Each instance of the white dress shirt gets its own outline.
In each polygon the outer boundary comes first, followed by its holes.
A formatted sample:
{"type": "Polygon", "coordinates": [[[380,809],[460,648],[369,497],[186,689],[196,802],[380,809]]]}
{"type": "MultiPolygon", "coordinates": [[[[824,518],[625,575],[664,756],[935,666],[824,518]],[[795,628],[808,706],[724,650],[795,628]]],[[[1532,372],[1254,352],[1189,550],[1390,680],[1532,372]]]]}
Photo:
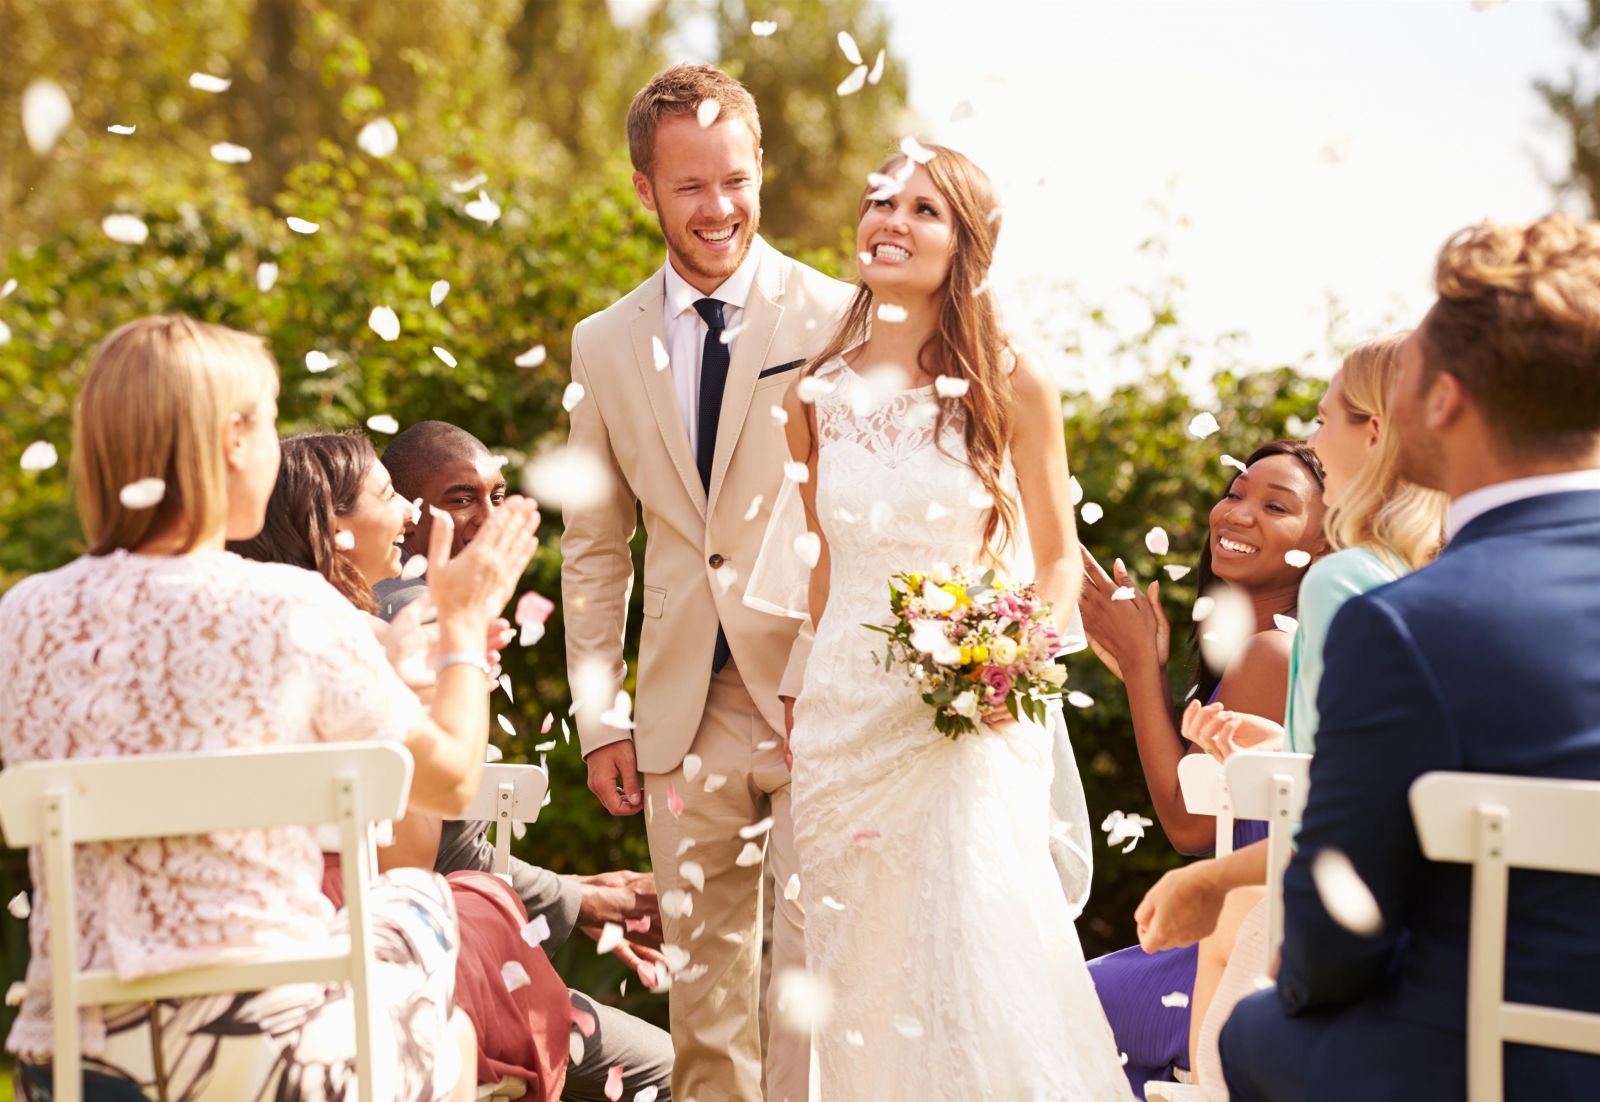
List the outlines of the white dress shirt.
{"type": "Polygon", "coordinates": [[[1478,488],[1453,500],[1448,507],[1446,527],[1446,542],[1453,540],[1463,527],[1476,518],[1492,510],[1527,498],[1565,492],[1592,490],[1600,490],[1600,467],[1515,479],[1478,488]]]}
{"type": "MultiPolygon", "coordinates": [[[[732,334],[735,340],[759,263],[768,246],[758,235],[737,270],[708,296],[691,286],[675,269],[670,259],[665,266],[664,335],[676,396],[692,452],[698,454],[698,418],[701,360],[708,327],[693,306],[697,300],[708,297],[722,301],[725,332],[732,334]]],[[[731,357],[734,343],[731,339],[727,343],[731,357]]]]}

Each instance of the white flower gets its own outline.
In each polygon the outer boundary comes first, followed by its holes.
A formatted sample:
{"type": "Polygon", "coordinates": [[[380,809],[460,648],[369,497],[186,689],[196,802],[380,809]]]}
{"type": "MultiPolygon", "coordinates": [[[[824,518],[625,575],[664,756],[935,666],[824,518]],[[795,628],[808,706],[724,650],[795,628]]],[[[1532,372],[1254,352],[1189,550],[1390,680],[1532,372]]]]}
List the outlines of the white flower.
{"type": "Polygon", "coordinates": [[[374,158],[385,158],[394,152],[397,146],[398,137],[396,129],[391,121],[385,118],[380,118],[367,123],[359,132],[356,140],[358,148],[374,158]]]}
{"type": "MultiPolygon", "coordinates": [[[[1052,686],[1059,688],[1067,679],[1067,671],[1065,667],[1053,662],[1043,668],[1038,675],[1039,679],[1052,686]]],[[[1086,699],[1085,694],[1079,693],[1077,695],[1086,699]]],[[[1087,707],[1089,704],[1079,704],[1076,706],[1087,707]]]]}
{"type": "Polygon", "coordinates": [[[968,718],[974,718],[977,713],[978,703],[976,695],[973,691],[967,690],[958,695],[952,702],[950,706],[952,711],[961,716],[968,718]]]}
{"type": "Polygon", "coordinates": [[[990,646],[990,656],[997,665],[1008,665],[1015,661],[1019,654],[1018,644],[1008,636],[1000,636],[990,646]]]}

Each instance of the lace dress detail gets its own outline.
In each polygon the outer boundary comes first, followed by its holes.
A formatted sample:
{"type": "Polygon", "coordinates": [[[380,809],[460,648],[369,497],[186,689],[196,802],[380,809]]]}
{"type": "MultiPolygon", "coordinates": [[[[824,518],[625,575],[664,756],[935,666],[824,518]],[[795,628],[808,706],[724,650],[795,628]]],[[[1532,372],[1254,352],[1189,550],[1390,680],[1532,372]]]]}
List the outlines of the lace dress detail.
{"type": "MultiPolygon", "coordinates": [[[[928,707],[911,684],[883,671],[881,637],[862,625],[889,623],[887,579],[894,572],[945,563],[976,568],[983,562],[983,531],[992,506],[965,458],[961,426],[952,418],[935,444],[936,399],[931,389],[887,391],[856,375],[840,360],[818,371],[833,388],[815,403],[818,431],[817,510],[831,558],[828,601],[818,627],[795,717],[793,804],[805,904],[808,967],[832,989],[832,1010],[817,1035],[823,1099],[1039,1099],[1108,1102],[1131,1098],[1111,1034],[1090,981],[1073,925],[1073,915],[1050,855],[1051,735],[1035,725],[949,740],[937,733],[928,707]]],[[[1014,494],[1016,480],[1007,457],[1002,480],[1014,494]]]]}
{"type": "MultiPolygon", "coordinates": [[[[364,618],[319,575],[284,565],[255,563],[221,551],[169,557],[116,554],[78,559],[61,569],[25,580],[0,599],[0,756],[7,766],[38,760],[223,749],[404,735],[420,716],[420,704],[391,668],[364,618]]],[[[79,967],[111,970],[124,979],[253,955],[274,946],[325,942],[333,928],[334,908],[321,893],[322,859],[312,829],[281,828],[80,847],[76,864],[79,967]]],[[[25,999],[6,1047],[27,1059],[46,1059],[51,1048],[47,911],[42,859],[37,849],[29,853],[34,888],[25,999]]],[[[99,1008],[80,1014],[84,1055],[98,1056],[107,1035],[99,1008]]]]}

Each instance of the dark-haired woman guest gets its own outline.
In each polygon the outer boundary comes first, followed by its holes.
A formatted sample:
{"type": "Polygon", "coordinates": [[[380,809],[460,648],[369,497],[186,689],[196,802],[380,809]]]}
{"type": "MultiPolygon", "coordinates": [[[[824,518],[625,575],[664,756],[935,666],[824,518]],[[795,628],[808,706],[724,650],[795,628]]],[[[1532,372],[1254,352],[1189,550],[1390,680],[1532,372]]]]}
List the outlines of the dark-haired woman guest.
{"type": "MultiPolygon", "coordinates": [[[[1275,441],[1255,450],[1210,511],[1207,538],[1196,573],[1201,598],[1246,599],[1250,618],[1237,640],[1219,640],[1230,653],[1223,669],[1213,668],[1201,646],[1201,631],[1227,631],[1208,616],[1194,631],[1192,698],[1282,722],[1293,638],[1276,626],[1275,616],[1293,616],[1305,565],[1328,550],[1323,532],[1322,465],[1304,441],[1275,441]]],[[[1161,827],[1176,849],[1191,856],[1211,851],[1215,835],[1215,818],[1187,812],[1179,786],[1177,765],[1187,753],[1199,751],[1181,736],[1166,676],[1170,633],[1159,607],[1159,584],[1141,593],[1119,560],[1110,576],[1085,552],[1086,580],[1080,606],[1092,647],[1125,684],[1143,774],[1161,827]],[[1119,587],[1132,589],[1132,599],[1113,599],[1119,587]]],[[[1191,1017],[1181,1006],[1165,1005],[1163,998],[1179,992],[1184,1007],[1193,996],[1198,957],[1194,946],[1151,955],[1134,946],[1089,962],[1096,988],[1126,1060],[1125,1071],[1141,1098],[1145,1082],[1171,1080],[1173,1069],[1190,1067],[1191,1017]]],[[[1234,845],[1246,845],[1266,836],[1262,823],[1238,823],[1234,845]]]]}

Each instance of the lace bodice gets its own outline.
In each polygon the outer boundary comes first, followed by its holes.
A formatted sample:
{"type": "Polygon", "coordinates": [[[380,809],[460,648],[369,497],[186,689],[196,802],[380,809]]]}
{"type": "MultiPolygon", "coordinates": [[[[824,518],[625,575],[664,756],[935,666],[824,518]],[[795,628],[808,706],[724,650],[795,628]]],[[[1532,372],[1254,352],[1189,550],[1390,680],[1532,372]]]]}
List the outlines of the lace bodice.
{"type": "MultiPolygon", "coordinates": [[[[363,617],[317,574],[287,566],[247,561],[224,551],[160,558],[120,553],[78,559],[59,570],[25,580],[0,600],[0,756],[7,767],[34,760],[236,748],[404,735],[420,715],[420,703],[393,671],[363,617]]],[[[319,890],[323,864],[311,829],[287,828],[80,847],[76,864],[80,967],[113,969],[122,979],[248,955],[273,945],[325,939],[333,911],[319,890]]],[[[29,853],[34,886],[26,999],[7,1048],[34,1059],[50,1050],[48,919],[41,856],[29,853]]],[[[97,1010],[83,1013],[84,1052],[94,1055],[105,1036],[97,1010]]]]}

